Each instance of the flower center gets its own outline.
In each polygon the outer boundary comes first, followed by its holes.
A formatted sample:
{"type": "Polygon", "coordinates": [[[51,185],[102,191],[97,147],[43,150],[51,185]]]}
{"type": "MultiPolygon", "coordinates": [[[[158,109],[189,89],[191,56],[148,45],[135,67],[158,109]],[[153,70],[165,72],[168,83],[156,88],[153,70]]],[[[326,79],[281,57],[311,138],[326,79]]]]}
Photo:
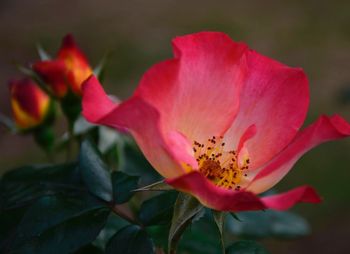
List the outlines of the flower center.
{"type": "Polygon", "coordinates": [[[218,137],[214,136],[210,139],[209,138],[206,145],[200,143],[195,140],[193,144],[193,149],[195,157],[197,161],[199,170],[202,174],[215,184],[220,187],[227,189],[231,189],[240,190],[241,186],[239,184],[243,178],[247,177],[246,171],[249,166],[249,158],[239,159],[239,155],[236,151],[232,150],[225,150],[225,144],[222,136],[218,137]]]}

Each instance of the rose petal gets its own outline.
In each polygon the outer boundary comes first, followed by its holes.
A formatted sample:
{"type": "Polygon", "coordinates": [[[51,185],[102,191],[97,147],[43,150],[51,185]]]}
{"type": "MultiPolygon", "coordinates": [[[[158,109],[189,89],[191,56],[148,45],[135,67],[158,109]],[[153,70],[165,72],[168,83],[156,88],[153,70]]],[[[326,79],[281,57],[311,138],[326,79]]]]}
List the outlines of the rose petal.
{"type": "Polygon", "coordinates": [[[133,136],[148,160],[157,171],[165,177],[175,177],[185,173],[185,164],[194,165],[196,160],[185,150],[183,146],[186,141],[183,136],[174,132],[170,133],[165,133],[160,123],[160,119],[159,112],[152,106],[139,97],[135,96],[119,105],[113,104],[103,90],[96,78],[92,77],[85,82],[83,89],[83,115],[89,121],[98,124],[106,125],[118,129],[128,129],[133,136]]]}
{"type": "Polygon", "coordinates": [[[265,205],[267,207],[276,210],[286,210],[290,208],[295,205],[295,204],[300,202],[309,203],[317,203],[321,202],[321,198],[319,196],[313,188],[309,186],[301,186],[296,188],[295,188],[284,193],[282,193],[261,198],[261,200],[265,205]]]}
{"type": "Polygon", "coordinates": [[[198,171],[192,171],[192,172],[174,179],[166,179],[166,182],[177,189],[190,194],[197,198],[204,206],[220,211],[230,211],[234,212],[243,211],[258,210],[269,209],[284,210],[288,209],[298,202],[316,203],[320,202],[320,198],[312,188],[308,186],[299,187],[285,193],[270,196],[261,198],[250,192],[244,191],[235,191],[223,189],[216,186],[206,178],[198,171]]]}
{"type": "Polygon", "coordinates": [[[299,133],[288,147],[279,154],[270,162],[265,166],[259,170],[257,174],[253,179],[247,189],[256,193],[260,193],[272,187],[277,183],[285,176],[300,157],[310,149],[324,142],[343,138],[350,135],[350,124],[338,115],[331,116],[333,117],[322,116],[314,123],[299,133]]]}
{"type": "Polygon", "coordinates": [[[241,57],[246,49],[245,45],[233,42],[228,36],[222,33],[210,32],[204,32],[175,38],[173,43],[175,58],[156,65],[146,72],[141,81],[136,93],[160,112],[162,120],[162,124],[166,129],[179,131],[192,141],[195,140],[203,142],[213,135],[221,135],[232,123],[238,109],[240,87],[246,71],[245,59],[241,57]]]}
{"type": "Polygon", "coordinates": [[[175,188],[182,191],[190,194],[194,196],[204,205],[210,208],[221,211],[236,211],[257,210],[261,210],[266,208],[256,195],[250,192],[226,190],[222,188],[217,187],[203,176],[199,171],[193,171],[189,173],[174,179],[166,179],[166,182],[175,188]]]}
{"type": "Polygon", "coordinates": [[[118,105],[111,100],[107,95],[96,77],[92,75],[84,82],[82,86],[83,92],[82,109],[83,109],[82,113],[85,118],[89,121],[95,123],[99,123],[102,118],[115,109],[118,105]]]}
{"type": "Polygon", "coordinates": [[[241,92],[239,112],[233,124],[229,130],[225,135],[226,143],[236,147],[242,134],[250,125],[255,124],[258,131],[255,137],[248,142],[247,147],[251,162],[250,169],[255,169],[268,161],[285,147],[293,138],[302,124],[305,118],[309,102],[308,81],[303,71],[298,68],[291,68],[269,58],[252,51],[247,52],[248,72],[247,78],[241,92]]]}

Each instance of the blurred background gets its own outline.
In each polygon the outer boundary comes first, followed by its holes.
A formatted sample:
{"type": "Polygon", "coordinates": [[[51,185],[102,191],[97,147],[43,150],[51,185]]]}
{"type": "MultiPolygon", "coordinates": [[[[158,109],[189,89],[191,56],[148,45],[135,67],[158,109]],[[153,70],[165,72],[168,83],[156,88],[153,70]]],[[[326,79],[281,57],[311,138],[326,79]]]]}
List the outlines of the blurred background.
{"type": "MultiPolygon", "coordinates": [[[[171,39],[176,36],[206,30],[222,31],[230,35],[234,40],[246,42],[250,47],[265,55],[278,60],[288,65],[302,67],[307,74],[310,82],[311,98],[310,109],[306,123],[310,123],[323,113],[330,114],[337,112],[350,121],[350,1],[324,1],[300,0],[286,1],[260,0],[232,1],[187,0],[119,1],[105,0],[101,1],[83,0],[70,1],[48,0],[38,1],[0,0],[0,112],[6,115],[11,116],[8,87],[7,83],[9,78],[21,76],[14,66],[16,63],[27,64],[37,59],[36,44],[40,42],[53,56],[60,45],[61,39],[68,31],[73,34],[94,67],[107,51],[113,51],[113,55],[107,66],[104,84],[108,91],[122,98],[128,97],[136,86],[143,72],[154,63],[172,57],[171,39]]],[[[304,216],[310,221],[313,233],[308,237],[291,241],[263,240],[264,245],[273,253],[350,253],[350,246],[348,242],[350,230],[350,139],[326,144],[311,151],[299,161],[293,170],[276,188],[280,191],[303,184],[313,185],[325,199],[321,205],[300,205],[293,210],[304,216]]],[[[27,163],[41,162],[44,157],[31,138],[11,135],[4,128],[0,127],[0,174],[6,170],[27,163]]]]}

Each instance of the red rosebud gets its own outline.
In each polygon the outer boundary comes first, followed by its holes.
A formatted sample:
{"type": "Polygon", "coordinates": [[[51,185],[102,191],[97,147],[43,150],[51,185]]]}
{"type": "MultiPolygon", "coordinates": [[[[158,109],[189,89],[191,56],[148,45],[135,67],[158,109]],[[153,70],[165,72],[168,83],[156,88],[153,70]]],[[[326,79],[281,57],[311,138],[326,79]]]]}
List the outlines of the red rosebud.
{"type": "Polygon", "coordinates": [[[36,71],[48,85],[50,85],[54,93],[57,97],[61,98],[65,96],[69,88],[77,95],[81,96],[81,84],[92,74],[92,70],[85,55],[81,51],[75,42],[73,36],[69,34],[63,38],[62,44],[60,50],[58,51],[57,58],[53,60],[36,62],[33,66],[34,71],[36,71]]]}
{"type": "Polygon", "coordinates": [[[49,112],[50,104],[50,99],[48,95],[44,93],[36,83],[29,79],[25,78],[20,80],[14,80],[10,81],[9,86],[10,91],[11,95],[11,101],[12,109],[15,121],[19,129],[26,129],[36,127],[42,124],[49,112]]]}

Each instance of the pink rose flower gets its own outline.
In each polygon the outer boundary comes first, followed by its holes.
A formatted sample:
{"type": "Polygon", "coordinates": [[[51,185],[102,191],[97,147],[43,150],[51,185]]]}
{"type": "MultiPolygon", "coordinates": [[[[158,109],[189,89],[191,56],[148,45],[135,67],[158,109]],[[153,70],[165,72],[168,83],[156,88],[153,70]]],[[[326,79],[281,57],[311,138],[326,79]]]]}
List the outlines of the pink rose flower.
{"type": "Polygon", "coordinates": [[[131,98],[119,104],[112,103],[95,77],[91,77],[85,82],[83,90],[83,114],[88,121],[120,129],[127,129],[133,136],[148,160],[159,173],[176,189],[193,195],[204,205],[215,210],[234,211],[267,209],[286,210],[298,202],[318,203],[320,199],[312,187],[302,186],[281,194],[262,197],[257,195],[275,186],[291,169],[297,160],[307,151],[323,142],[343,138],[350,135],[350,125],[338,115],[329,117],[321,116],[316,122],[302,130],[299,130],[305,119],[309,103],[309,91],[307,79],[302,69],[289,67],[249,49],[245,44],[232,41],[227,35],[217,32],[203,32],[179,37],[173,39],[174,58],[155,65],[146,72],[134,94],[131,98]]]}

